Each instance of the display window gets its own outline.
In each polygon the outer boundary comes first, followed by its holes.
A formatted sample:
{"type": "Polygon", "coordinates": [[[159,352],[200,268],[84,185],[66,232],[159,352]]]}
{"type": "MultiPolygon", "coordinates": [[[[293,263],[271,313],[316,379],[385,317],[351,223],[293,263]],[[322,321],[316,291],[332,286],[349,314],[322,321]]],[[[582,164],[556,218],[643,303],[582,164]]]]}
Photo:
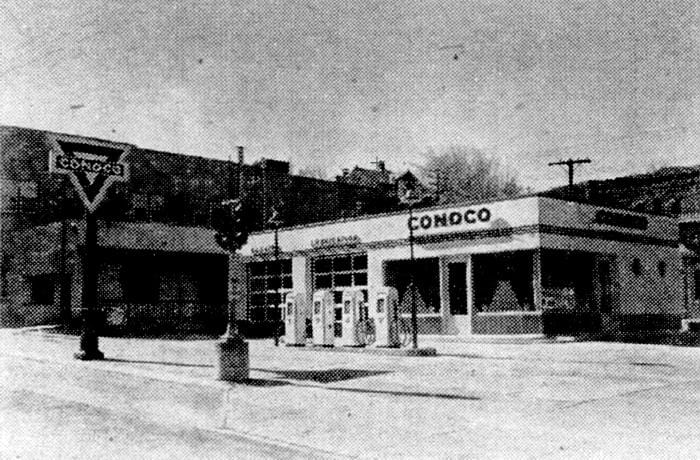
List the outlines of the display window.
{"type": "MultiPolygon", "coordinates": [[[[556,250],[543,250],[541,254],[543,305],[544,309],[571,311],[589,311],[593,308],[594,270],[595,255],[591,253],[556,250]]],[[[607,273],[601,268],[599,276],[599,282],[605,285],[605,293],[607,296],[611,280],[610,267],[606,267],[607,273]]]]}
{"type": "Polygon", "coordinates": [[[418,314],[434,314],[440,312],[439,275],[439,258],[428,258],[426,259],[416,259],[413,263],[409,260],[387,261],[384,267],[384,279],[385,285],[395,287],[399,296],[399,309],[403,315],[411,313],[414,301],[418,314]],[[414,286],[412,293],[411,282],[412,278],[414,286]]]}
{"type": "Polygon", "coordinates": [[[473,256],[473,286],[475,311],[483,313],[514,312],[534,311],[533,292],[533,251],[517,251],[493,254],[481,254],[473,256]]]}

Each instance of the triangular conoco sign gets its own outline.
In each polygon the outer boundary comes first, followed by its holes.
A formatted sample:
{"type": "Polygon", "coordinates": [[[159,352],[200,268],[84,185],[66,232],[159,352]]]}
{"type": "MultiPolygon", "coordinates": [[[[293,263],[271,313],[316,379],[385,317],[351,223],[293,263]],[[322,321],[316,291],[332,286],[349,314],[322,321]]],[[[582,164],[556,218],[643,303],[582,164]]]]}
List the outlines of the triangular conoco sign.
{"type": "Polygon", "coordinates": [[[65,135],[50,135],[52,146],[49,157],[49,172],[68,174],[81,199],[89,212],[94,212],[104,197],[110,184],[116,181],[127,181],[129,176],[129,165],[123,160],[131,149],[131,145],[65,135]]]}

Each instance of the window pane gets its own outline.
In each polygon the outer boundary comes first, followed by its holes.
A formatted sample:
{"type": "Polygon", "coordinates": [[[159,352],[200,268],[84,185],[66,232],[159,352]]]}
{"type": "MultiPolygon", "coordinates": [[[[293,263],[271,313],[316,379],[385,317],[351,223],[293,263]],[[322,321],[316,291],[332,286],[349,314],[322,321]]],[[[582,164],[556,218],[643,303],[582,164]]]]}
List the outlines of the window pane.
{"type": "Polygon", "coordinates": [[[345,256],[343,257],[338,257],[334,259],[333,266],[334,271],[349,271],[352,269],[351,264],[351,256],[345,256]]]}
{"type": "Polygon", "coordinates": [[[356,273],[353,275],[354,279],[354,286],[366,286],[367,284],[367,273],[356,273]]]}
{"type": "Polygon", "coordinates": [[[352,278],[351,274],[337,274],[334,278],[334,287],[348,287],[352,286],[352,278]]]}
{"type": "Polygon", "coordinates": [[[271,306],[279,305],[281,302],[281,295],[282,294],[278,295],[275,293],[270,293],[272,294],[267,294],[266,299],[266,305],[271,306]]]}
{"type": "Polygon", "coordinates": [[[251,280],[251,285],[250,289],[253,291],[257,292],[266,291],[265,278],[254,278],[252,279],[251,280]]]}
{"type": "Polygon", "coordinates": [[[324,289],[331,288],[332,286],[332,276],[330,275],[319,275],[321,276],[316,276],[315,290],[316,289],[324,289]]]}
{"type": "Polygon", "coordinates": [[[250,297],[250,301],[252,306],[261,306],[265,304],[265,295],[263,294],[252,294],[250,297]]]}
{"type": "Polygon", "coordinates": [[[282,266],[282,270],[283,274],[291,274],[292,272],[292,261],[291,259],[281,260],[282,266]]]}
{"type": "Polygon", "coordinates": [[[360,256],[355,256],[353,259],[353,269],[356,270],[363,270],[367,268],[367,255],[358,255],[360,256]]]}
{"type": "Polygon", "coordinates": [[[332,269],[331,259],[325,258],[321,259],[317,259],[315,262],[314,267],[316,273],[327,273],[331,271],[332,269]]]}
{"type": "Polygon", "coordinates": [[[292,277],[290,276],[285,276],[283,279],[283,288],[286,289],[292,289],[292,277]]]}
{"type": "Polygon", "coordinates": [[[249,266],[251,276],[261,276],[265,274],[265,267],[264,263],[258,262],[254,262],[256,263],[250,263],[249,266]]]}
{"type": "Polygon", "coordinates": [[[271,277],[267,279],[267,289],[270,290],[275,290],[280,288],[281,287],[280,278],[278,277],[271,277]]]}
{"type": "Polygon", "coordinates": [[[256,322],[261,322],[265,320],[265,308],[263,307],[255,307],[257,308],[252,308],[250,311],[250,317],[251,321],[256,322]]]}

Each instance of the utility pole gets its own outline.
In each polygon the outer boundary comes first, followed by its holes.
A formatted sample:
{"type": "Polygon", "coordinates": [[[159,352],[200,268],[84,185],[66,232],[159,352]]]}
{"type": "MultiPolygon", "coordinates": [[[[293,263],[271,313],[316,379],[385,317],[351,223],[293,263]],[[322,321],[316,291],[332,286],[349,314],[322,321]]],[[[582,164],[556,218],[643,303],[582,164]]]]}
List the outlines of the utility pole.
{"type": "Polygon", "coordinates": [[[566,160],[561,160],[556,162],[552,162],[548,163],[548,166],[566,166],[568,169],[568,179],[569,195],[571,198],[573,194],[574,176],[574,172],[576,165],[581,164],[587,164],[592,162],[589,158],[577,159],[570,158],[566,160]]]}
{"type": "Polygon", "coordinates": [[[408,189],[404,198],[404,199],[408,206],[409,212],[408,226],[409,230],[410,262],[410,282],[408,287],[410,295],[411,313],[412,347],[414,349],[418,349],[417,312],[416,300],[415,296],[416,292],[415,279],[415,256],[414,249],[415,241],[412,223],[413,221],[413,212],[415,203],[417,200],[414,192],[412,189],[408,189]]]}

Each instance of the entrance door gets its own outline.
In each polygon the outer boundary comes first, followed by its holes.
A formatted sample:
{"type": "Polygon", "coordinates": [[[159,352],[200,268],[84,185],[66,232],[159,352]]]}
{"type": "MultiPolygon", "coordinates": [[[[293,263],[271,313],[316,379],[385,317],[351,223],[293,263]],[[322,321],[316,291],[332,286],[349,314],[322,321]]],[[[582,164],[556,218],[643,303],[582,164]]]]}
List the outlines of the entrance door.
{"type": "Polygon", "coordinates": [[[467,268],[467,264],[464,262],[452,262],[448,264],[448,293],[450,313],[453,315],[468,315],[467,300],[467,288],[466,284],[467,268]]]}

